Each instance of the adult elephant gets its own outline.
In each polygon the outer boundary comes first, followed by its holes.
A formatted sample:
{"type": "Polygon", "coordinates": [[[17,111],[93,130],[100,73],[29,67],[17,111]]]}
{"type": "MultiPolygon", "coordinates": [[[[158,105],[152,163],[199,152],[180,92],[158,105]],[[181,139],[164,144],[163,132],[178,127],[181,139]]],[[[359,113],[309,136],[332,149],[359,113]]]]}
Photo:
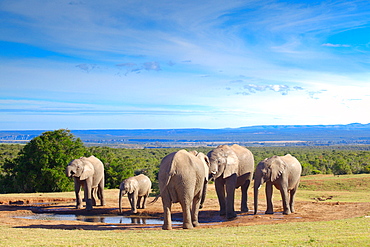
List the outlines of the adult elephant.
{"type": "Polygon", "coordinates": [[[210,151],[207,155],[210,161],[210,172],[212,173],[215,180],[215,186],[220,208],[220,215],[226,215],[227,219],[234,219],[237,215],[234,208],[235,189],[241,187],[242,196],[241,201],[241,212],[249,212],[247,204],[248,190],[253,175],[254,165],[254,157],[251,151],[244,147],[235,144],[231,146],[225,145],[221,145],[210,151]]]}
{"type": "Polygon", "coordinates": [[[68,165],[66,169],[66,173],[67,177],[73,177],[74,179],[75,190],[76,198],[76,208],[78,209],[82,208],[82,200],[80,196],[80,190],[82,185],[84,188],[84,197],[86,204],[86,210],[91,210],[92,206],[96,206],[96,198],[99,198],[102,206],[105,205],[104,196],[104,165],[99,159],[94,156],[88,157],[80,157],[82,158],[72,160],[68,165]]]}
{"type": "Polygon", "coordinates": [[[128,198],[131,206],[131,212],[135,214],[136,212],[137,214],[137,209],[144,209],[146,205],[146,201],[149,194],[150,193],[152,184],[149,178],[143,174],[141,174],[136,176],[128,178],[122,181],[122,182],[119,187],[120,188],[119,197],[119,212],[122,213],[122,198],[126,193],[128,194],[128,198]],[[143,199],[142,203],[141,199],[143,199]]]}
{"type": "Polygon", "coordinates": [[[202,199],[204,187],[208,175],[205,168],[209,165],[208,157],[201,153],[190,153],[185,150],[180,150],[164,157],[160,164],[158,176],[159,187],[164,211],[164,223],[161,229],[168,230],[172,229],[171,212],[172,203],[180,203],[183,213],[183,229],[190,229],[199,225],[198,216],[200,205],[202,199]]]}
{"type": "Polygon", "coordinates": [[[296,158],[289,154],[288,154],[284,156],[274,156],[270,158],[265,159],[259,163],[257,167],[255,172],[254,189],[254,214],[258,213],[257,212],[258,206],[258,192],[261,185],[266,182],[265,192],[266,192],[267,207],[266,214],[273,214],[272,194],[273,190],[273,185],[280,191],[282,199],[283,205],[283,214],[289,214],[294,212],[294,198],[299,184],[302,168],[301,164],[296,158]]]}

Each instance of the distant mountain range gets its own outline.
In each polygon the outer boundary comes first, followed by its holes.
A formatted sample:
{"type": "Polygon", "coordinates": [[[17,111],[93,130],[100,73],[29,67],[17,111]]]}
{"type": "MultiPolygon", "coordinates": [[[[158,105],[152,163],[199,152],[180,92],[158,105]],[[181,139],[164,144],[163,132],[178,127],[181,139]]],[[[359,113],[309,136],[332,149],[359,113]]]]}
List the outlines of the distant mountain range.
{"type": "MultiPolygon", "coordinates": [[[[196,128],[184,129],[134,129],[136,130],[122,129],[90,130],[70,130],[74,135],[82,140],[87,145],[119,145],[131,147],[161,147],[190,146],[212,146],[222,143],[239,143],[245,145],[257,146],[264,145],[268,146],[297,145],[322,145],[357,144],[370,144],[370,124],[362,124],[354,123],[346,125],[273,125],[255,126],[235,128],[213,129],[200,129],[196,128]]],[[[12,131],[0,131],[0,143],[25,143],[48,130],[16,130],[12,131]]]]}

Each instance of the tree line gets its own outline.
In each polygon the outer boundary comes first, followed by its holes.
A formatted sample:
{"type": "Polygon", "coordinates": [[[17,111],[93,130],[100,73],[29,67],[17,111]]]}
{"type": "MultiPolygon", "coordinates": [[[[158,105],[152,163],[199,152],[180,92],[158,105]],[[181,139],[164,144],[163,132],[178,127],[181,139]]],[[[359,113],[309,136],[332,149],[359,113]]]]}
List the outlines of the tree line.
{"type": "MultiPolygon", "coordinates": [[[[103,146],[86,147],[80,139],[75,137],[69,130],[62,129],[54,131],[48,131],[33,139],[25,145],[15,144],[0,144],[0,193],[45,192],[73,191],[73,183],[71,179],[67,178],[64,171],[69,162],[77,157],[93,155],[100,159],[105,166],[105,188],[118,188],[121,181],[129,177],[142,173],[146,174],[152,181],[154,191],[158,190],[157,175],[161,160],[168,154],[179,150],[179,148],[156,148],[134,149],[115,148],[103,146]]],[[[297,158],[301,163],[303,167],[302,175],[321,174],[332,174],[336,175],[349,174],[370,173],[370,146],[335,146],[330,147],[247,147],[255,156],[255,165],[264,159],[276,155],[284,155],[289,153],[297,158]]],[[[206,154],[213,148],[208,147],[199,147],[186,150],[195,149],[206,154]]]]}

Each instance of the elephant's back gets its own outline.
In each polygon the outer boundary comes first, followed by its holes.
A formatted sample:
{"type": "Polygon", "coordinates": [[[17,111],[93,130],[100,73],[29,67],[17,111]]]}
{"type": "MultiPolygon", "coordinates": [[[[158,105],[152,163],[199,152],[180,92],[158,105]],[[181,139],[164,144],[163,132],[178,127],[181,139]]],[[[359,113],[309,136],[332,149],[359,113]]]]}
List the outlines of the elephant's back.
{"type": "Polygon", "coordinates": [[[200,174],[204,174],[203,164],[201,162],[197,157],[191,154],[184,150],[180,150],[165,157],[161,162],[158,177],[159,186],[161,193],[169,193],[172,202],[174,203],[184,196],[184,195],[180,193],[190,192],[191,188],[200,187],[195,185],[201,180],[199,178],[200,174]]]}
{"type": "Polygon", "coordinates": [[[289,173],[289,177],[288,175],[289,181],[289,190],[294,189],[299,182],[300,180],[302,169],[302,167],[300,163],[295,157],[290,155],[291,154],[286,154],[288,155],[283,156],[284,160],[290,166],[289,173]]]}
{"type": "Polygon", "coordinates": [[[254,156],[252,152],[248,149],[244,147],[235,144],[231,146],[231,147],[235,153],[238,158],[239,162],[239,174],[240,176],[247,173],[253,173],[254,169],[254,156]]]}
{"type": "Polygon", "coordinates": [[[93,165],[94,169],[93,183],[93,187],[97,187],[100,182],[104,179],[104,165],[99,159],[94,156],[89,156],[91,157],[85,158],[93,165]]]}
{"type": "Polygon", "coordinates": [[[150,191],[152,186],[151,180],[146,176],[142,174],[141,174],[137,176],[141,176],[138,180],[139,186],[139,190],[138,192],[139,196],[142,196],[147,194],[151,192],[150,191]]]}

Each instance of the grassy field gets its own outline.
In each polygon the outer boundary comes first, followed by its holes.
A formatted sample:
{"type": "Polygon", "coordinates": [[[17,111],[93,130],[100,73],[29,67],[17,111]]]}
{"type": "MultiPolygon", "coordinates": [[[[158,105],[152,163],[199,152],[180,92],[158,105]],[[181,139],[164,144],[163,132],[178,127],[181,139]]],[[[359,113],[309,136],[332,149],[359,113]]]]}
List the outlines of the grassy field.
{"type": "Polygon", "coordinates": [[[370,218],[354,218],[354,219],[325,222],[297,223],[292,223],[272,225],[265,225],[242,227],[233,227],[210,229],[178,230],[168,231],[145,230],[123,231],[98,231],[64,230],[30,229],[14,228],[7,226],[0,226],[1,236],[1,246],[368,246],[370,239],[370,218]]]}
{"type": "Polygon", "coordinates": [[[297,200],[307,201],[313,198],[326,197],[333,197],[334,201],[345,202],[370,202],[370,174],[361,174],[357,175],[342,175],[338,176],[328,175],[319,175],[305,176],[301,178],[300,186],[297,195],[297,200]]]}
{"type": "MultiPolygon", "coordinates": [[[[11,226],[0,224],[0,246],[7,246],[369,246],[370,240],[370,217],[360,217],[350,219],[319,222],[303,222],[267,225],[261,225],[207,229],[181,230],[164,231],[160,230],[130,230],[122,231],[118,230],[106,231],[74,230],[40,229],[15,228],[11,226]]],[[[302,184],[296,200],[313,200],[309,198],[327,195],[336,197],[335,201],[370,202],[370,175],[352,175],[336,177],[316,175],[302,178],[302,184]]],[[[58,194],[62,197],[74,195],[68,192],[68,193],[52,193],[54,198],[58,194]]],[[[47,194],[36,193],[29,196],[47,196],[47,194]]]]}

